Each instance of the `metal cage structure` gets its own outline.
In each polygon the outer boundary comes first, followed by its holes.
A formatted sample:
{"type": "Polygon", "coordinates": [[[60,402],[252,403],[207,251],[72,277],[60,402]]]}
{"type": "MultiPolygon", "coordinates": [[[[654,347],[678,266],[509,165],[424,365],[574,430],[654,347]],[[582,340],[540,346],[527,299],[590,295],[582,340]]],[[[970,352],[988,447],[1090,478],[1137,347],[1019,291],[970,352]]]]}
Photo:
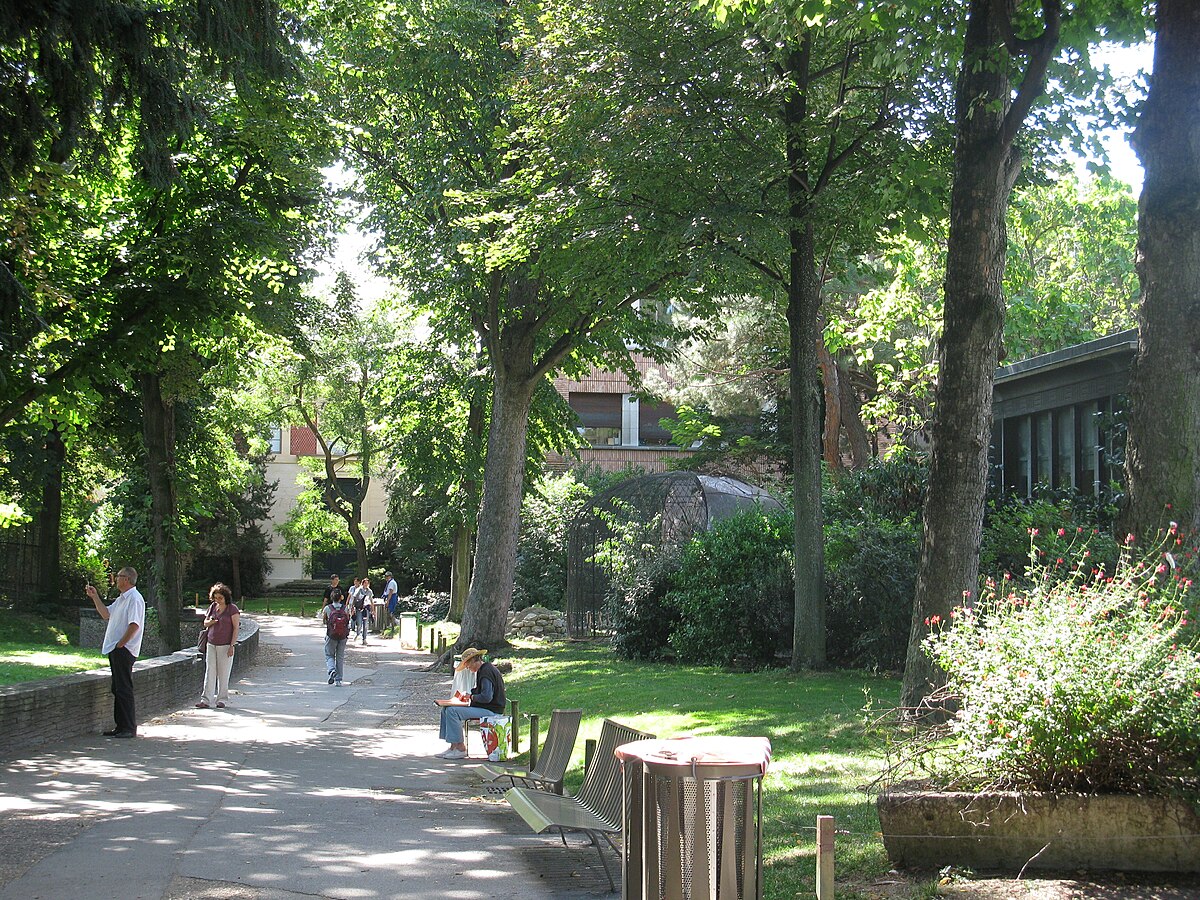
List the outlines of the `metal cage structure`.
{"type": "Polygon", "coordinates": [[[625,529],[637,529],[639,542],[651,554],[668,547],[680,546],[718,521],[755,507],[765,510],[782,510],[782,504],[763,489],[728,477],[709,476],[687,471],[676,471],[631,478],[597,495],[571,522],[568,532],[566,603],[566,623],[569,636],[582,639],[606,630],[610,625],[606,602],[613,571],[604,551],[625,529]]]}

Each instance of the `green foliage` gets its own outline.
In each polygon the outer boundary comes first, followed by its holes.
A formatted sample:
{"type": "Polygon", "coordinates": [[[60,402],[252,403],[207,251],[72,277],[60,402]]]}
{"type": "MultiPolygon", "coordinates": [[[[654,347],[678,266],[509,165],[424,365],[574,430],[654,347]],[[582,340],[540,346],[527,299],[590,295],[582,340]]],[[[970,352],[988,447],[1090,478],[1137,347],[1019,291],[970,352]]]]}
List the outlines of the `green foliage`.
{"type": "MultiPolygon", "coordinates": [[[[1141,554],[1128,546],[1112,573],[1095,567],[1082,540],[1062,564],[1070,571],[1064,579],[1049,561],[1030,568],[1027,590],[1006,585],[986,591],[974,609],[956,609],[949,623],[935,623],[925,649],[948,674],[946,692],[959,709],[947,727],[952,743],[934,769],[944,782],[971,787],[991,786],[1052,791],[1171,793],[1183,790],[1200,796],[1200,671],[1200,643],[1196,626],[1198,593],[1179,568],[1197,551],[1172,530],[1162,543],[1141,554]]],[[[1043,558],[1035,542],[1030,558],[1043,558]]]]}
{"type": "Polygon", "coordinates": [[[830,484],[823,497],[825,550],[827,651],[832,664],[895,672],[903,667],[910,624],[921,535],[920,514],[927,473],[925,462],[914,454],[899,452],[864,469],[844,474],[830,484]]]}
{"type": "Polygon", "coordinates": [[[1110,570],[1118,558],[1120,547],[1112,536],[1114,508],[1096,503],[1092,498],[1075,492],[1069,492],[1056,499],[1045,496],[1026,501],[1014,497],[989,502],[985,514],[983,537],[980,552],[980,573],[998,580],[1009,574],[1018,579],[1024,578],[1031,563],[1029,552],[1031,535],[1037,536],[1038,559],[1032,561],[1035,568],[1046,563],[1052,572],[1061,572],[1072,547],[1082,540],[1086,540],[1093,564],[1107,566],[1110,570]]]}
{"type": "Polygon", "coordinates": [[[670,639],[682,623],[682,613],[674,598],[670,596],[679,564],[679,553],[667,551],[656,554],[634,566],[621,569],[610,587],[610,618],[613,626],[612,643],[615,652],[622,658],[631,660],[654,661],[673,659],[675,655],[670,639]]]}
{"type": "Polygon", "coordinates": [[[826,524],[825,531],[827,653],[831,664],[879,671],[896,672],[903,669],[911,620],[921,536],[919,518],[911,516],[895,521],[883,517],[826,524]]]}
{"type": "Polygon", "coordinates": [[[753,510],[719,521],[684,548],[666,601],[679,610],[680,619],[670,636],[670,645],[680,661],[758,667],[774,663],[778,651],[791,645],[792,575],[794,571],[792,519],[787,513],[753,510]]]}
{"type": "Polygon", "coordinates": [[[591,488],[577,479],[572,473],[544,477],[526,493],[522,504],[512,609],[519,610],[536,604],[553,609],[563,609],[565,602],[568,528],[572,520],[593,494],[591,488]]]}

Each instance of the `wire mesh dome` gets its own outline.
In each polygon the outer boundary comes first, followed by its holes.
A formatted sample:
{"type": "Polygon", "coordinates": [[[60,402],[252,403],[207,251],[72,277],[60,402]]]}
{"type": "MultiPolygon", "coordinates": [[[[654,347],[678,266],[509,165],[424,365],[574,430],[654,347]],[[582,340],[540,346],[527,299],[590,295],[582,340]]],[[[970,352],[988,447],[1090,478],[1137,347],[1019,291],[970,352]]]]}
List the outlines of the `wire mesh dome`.
{"type": "Polygon", "coordinates": [[[757,506],[764,510],[781,510],[783,506],[765,490],[731,478],[708,476],[680,470],[632,478],[599,494],[573,519],[568,531],[566,618],[568,633],[573,637],[586,637],[608,627],[606,597],[612,577],[614,561],[607,551],[616,541],[643,548],[647,557],[666,547],[681,545],[719,520],[757,506]]]}

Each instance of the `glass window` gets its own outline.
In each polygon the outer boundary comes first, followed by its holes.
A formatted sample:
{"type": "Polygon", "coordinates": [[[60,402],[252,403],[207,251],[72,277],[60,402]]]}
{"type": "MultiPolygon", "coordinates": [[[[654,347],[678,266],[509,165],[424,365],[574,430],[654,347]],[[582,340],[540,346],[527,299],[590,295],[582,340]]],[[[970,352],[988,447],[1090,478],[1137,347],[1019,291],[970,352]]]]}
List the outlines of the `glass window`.
{"type": "Polygon", "coordinates": [[[1078,407],[1079,441],[1079,464],[1077,478],[1077,487],[1082,492],[1091,494],[1095,496],[1099,494],[1100,487],[1098,463],[1100,451],[1099,417],[1100,413],[1097,402],[1084,403],[1078,407]]]}
{"type": "Polygon", "coordinates": [[[638,406],[639,444],[645,446],[671,446],[671,434],[659,424],[661,419],[676,417],[676,410],[671,404],[653,402],[648,400],[640,400],[638,406]]]}
{"type": "Polygon", "coordinates": [[[1036,438],[1036,451],[1034,480],[1035,484],[1052,485],[1052,420],[1050,412],[1038,413],[1035,418],[1036,438]]]}
{"type": "Polygon", "coordinates": [[[622,433],[621,428],[623,395],[615,393],[569,392],[568,403],[579,418],[579,432],[591,446],[619,446],[622,442],[622,433]]]}
{"type": "Polygon", "coordinates": [[[1020,497],[1028,497],[1030,488],[1031,430],[1031,421],[1028,416],[1004,420],[1004,487],[1020,497]]]}
{"type": "Polygon", "coordinates": [[[1074,408],[1068,407],[1055,411],[1054,416],[1055,463],[1053,484],[1055,488],[1072,488],[1076,486],[1075,475],[1075,441],[1074,408]]]}

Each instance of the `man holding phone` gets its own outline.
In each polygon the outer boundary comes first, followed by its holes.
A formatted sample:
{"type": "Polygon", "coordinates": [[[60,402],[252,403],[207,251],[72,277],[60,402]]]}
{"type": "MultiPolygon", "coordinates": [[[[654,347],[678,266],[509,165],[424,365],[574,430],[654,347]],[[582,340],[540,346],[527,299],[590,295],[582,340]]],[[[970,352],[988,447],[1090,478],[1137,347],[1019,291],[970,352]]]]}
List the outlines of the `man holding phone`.
{"type": "Polygon", "coordinates": [[[136,587],[137,571],[131,567],[123,567],[115,575],[115,585],[121,594],[109,607],[104,604],[96,588],[89,583],[86,587],[87,595],[92,601],[98,613],[107,623],[102,649],[109,659],[111,675],[111,689],[114,696],[114,712],[115,728],[102,732],[105,736],[119,738],[135,738],[137,731],[132,673],[133,665],[140,651],[144,629],[145,601],[136,587]]]}

